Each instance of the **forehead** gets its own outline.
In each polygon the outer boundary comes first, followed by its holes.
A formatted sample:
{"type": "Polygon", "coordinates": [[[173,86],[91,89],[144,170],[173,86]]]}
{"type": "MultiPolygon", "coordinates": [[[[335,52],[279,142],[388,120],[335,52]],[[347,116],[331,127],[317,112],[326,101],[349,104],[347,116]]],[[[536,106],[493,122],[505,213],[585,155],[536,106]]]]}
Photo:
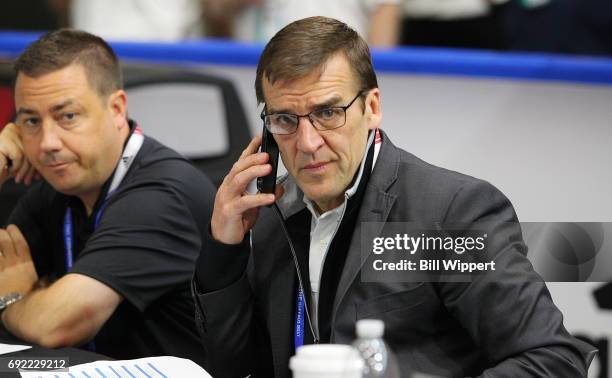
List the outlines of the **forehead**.
{"type": "Polygon", "coordinates": [[[322,66],[315,69],[305,76],[293,80],[287,81],[278,80],[272,84],[265,77],[262,84],[266,106],[273,108],[291,106],[296,106],[307,107],[308,103],[315,103],[318,101],[324,101],[330,97],[337,96],[341,97],[358,90],[357,81],[354,72],[344,54],[336,54],[326,61],[322,66]]]}
{"type": "Polygon", "coordinates": [[[26,102],[28,106],[32,106],[58,100],[67,96],[77,96],[81,99],[85,99],[89,95],[94,94],[88,80],[85,69],[82,65],[73,64],[64,68],[47,73],[36,77],[32,77],[22,73],[18,74],[15,85],[15,98],[16,106],[26,102]]]}

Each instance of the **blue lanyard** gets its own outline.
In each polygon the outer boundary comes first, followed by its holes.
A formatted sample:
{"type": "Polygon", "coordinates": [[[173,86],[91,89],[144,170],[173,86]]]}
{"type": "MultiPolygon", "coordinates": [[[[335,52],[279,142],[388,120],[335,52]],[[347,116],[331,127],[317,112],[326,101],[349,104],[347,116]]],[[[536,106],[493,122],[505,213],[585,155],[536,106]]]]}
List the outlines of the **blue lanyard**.
{"type": "MultiPolygon", "coordinates": [[[[139,151],[144,141],[144,137],[142,131],[139,126],[136,126],[129,138],[116,168],[108,190],[108,194],[104,198],[95,216],[94,225],[94,231],[98,228],[102,214],[106,205],[107,201],[117,188],[125,176],[139,151]]],[[[72,210],[68,205],[64,218],[63,231],[66,262],[66,274],[70,271],[73,266],[74,258],[74,236],[72,210]]],[[[95,352],[95,343],[92,341],[84,346],[89,350],[95,352]]]]}
{"type": "MultiPolygon", "coordinates": [[[[144,137],[142,131],[139,126],[136,126],[129,138],[127,142],[119,162],[117,166],[109,188],[108,193],[104,198],[100,207],[95,216],[94,231],[98,227],[100,220],[108,199],[115,191],[125,176],[144,141],[144,137]]],[[[68,205],[65,213],[63,229],[66,263],[66,272],[68,273],[73,266],[74,258],[74,240],[72,210],[68,205]]]]}
{"type": "MultiPolygon", "coordinates": [[[[64,236],[64,241],[66,261],[66,272],[68,273],[73,266],[74,256],[74,239],[72,215],[72,209],[68,206],[65,213],[64,220],[63,230],[64,236]]],[[[95,218],[94,227],[94,231],[98,227],[101,217],[101,215],[105,207],[107,198],[110,197],[110,193],[104,201],[97,212],[95,218]]],[[[95,343],[93,340],[85,345],[85,348],[90,351],[95,352],[96,350],[95,343]]]]}
{"type": "MultiPolygon", "coordinates": [[[[66,272],[68,273],[73,266],[74,258],[74,239],[72,213],[72,209],[68,206],[65,213],[63,229],[64,239],[65,254],[66,272]]],[[[98,228],[101,218],[101,216],[105,208],[107,200],[112,193],[109,193],[105,198],[95,216],[94,227],[94,231],[98,228]]]]}
{"type": "Polygon", "coordinates": [[[68,208],[67,206],[64,218],[63,233],[64,237],[65,257],[66,273],[72,268],[74,256],[73,251],[73,241],[72,212],[69,206],[68,208]]]}
{"type": "Polygon", "coordinates": [[[297,351],[298,347],[304,345],[304,325],[305,321],[304,317],[305,311],[305,301],[303,292],[301,288],[298,291],[296,303],[295,333],[294,338],[295,350],[297,351]]]}
{"type": "MultiPolygon", "coordinates": [[[[291,240],[288,235],[288,233],[286,233],[293,255],[298,275],[298,279],[300,280],[300,286],[298,290],[296,301],[296,312],[294,328],[294,340],[295,352],[300,347],[304,345],[305,315],[305,303],[304,294],[302,290],[301,281],[299,274],[299,268],[291,240]]],[[[368,141],[368,149],[372,142],[375,144],[375,156],[377,156],[379,151],[382,140],[379,129],[376,130],[374,135],[370,134],[368,141]]],[[[315,344],[319,343],[318,337],[315,333],[311,323],[311,319],[309,317],[309,324],[311,332],[312,332],[315,344]]],[[[282,216],[277,208],[278,213],[282,221],[282,216]]],[[[283,224],[283,230],[285,227],[283,224]]]]}

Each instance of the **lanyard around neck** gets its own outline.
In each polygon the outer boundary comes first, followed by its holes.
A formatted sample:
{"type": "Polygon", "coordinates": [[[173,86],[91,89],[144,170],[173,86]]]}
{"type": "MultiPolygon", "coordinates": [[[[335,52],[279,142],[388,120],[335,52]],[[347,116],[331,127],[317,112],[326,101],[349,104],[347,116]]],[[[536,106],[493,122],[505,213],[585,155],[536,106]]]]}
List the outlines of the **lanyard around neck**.
{"type": "MultiPolygon", "coordinates": [[[[305,324],[308,323],[314,338],[314,343],[319,343],[319,334],[315,332],[306,309],[306,305],[301,277],[299,277],[299,266],[297,262],[297,258],[293,258],[298,272],[299,285],[296,297],[296,305],[294,329],[294,345],[296,350],[304,344],[304,340],[305,324]]],[[[376,129],[374,135],[369,136],[364,159],[368,159],[368,152],[371,147],[372,143],[374,143],[374,152],[372,160],[371,169],[373,170],[376,161],[381,147],[382,139],[379,129],[376,129]]],[[[293,249],[291,241],[287,233],[286,233],[291,248],[293,249]]],[[[278,213],[284,228],[284,221],[280,215],[280,210],[278,213]]],[[[363,170],[367,163],[364,163],[360,169],[363,170]]],[[[358,175],[361,179],[361,170],[358,175]]],[[[355,184],[357,189],[359,184],[355,184]]],[[[339,218],[342,219],[343,215],[339,218]]]]}
{"type": "MultiPolygon", "coordinates": [[[[111,184],[104,199],[95,215],[94,230],[98,227],[104,209],[107,201],[117,188],[122,181],[133,162],[144,141],[144,136],[139,126],[136,126],[131,135],[115,170],[111,184]]],[[[67,206],[64,218],[63,231],[65,252],[66,272],[70,271],[73,265],[74,257],[74,236],[72,211],[69,205],[67,206]]]]}

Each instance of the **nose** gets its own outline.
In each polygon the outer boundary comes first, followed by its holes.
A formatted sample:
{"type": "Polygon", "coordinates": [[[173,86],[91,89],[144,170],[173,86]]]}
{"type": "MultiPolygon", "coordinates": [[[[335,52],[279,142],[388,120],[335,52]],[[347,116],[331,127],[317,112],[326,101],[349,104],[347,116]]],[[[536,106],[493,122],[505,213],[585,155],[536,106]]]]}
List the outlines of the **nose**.
{"type": "Polygon", "coordinates": [[[62,141],[60,137],[57,132],[57,127],[51,122],[46,122],[42,127],[42,135],[40,145],[41,152],[46,153],[53,153],[58,151],[62,149],[63,145],[62,141]]]}
{"type": "Polygon", "coordinates": [[[300,119],[300,123],[297,128],[297,149],[302,152],[308,154],[313,154],[325,143],[318,130],[314,126],[308,116],[300,119]]]}

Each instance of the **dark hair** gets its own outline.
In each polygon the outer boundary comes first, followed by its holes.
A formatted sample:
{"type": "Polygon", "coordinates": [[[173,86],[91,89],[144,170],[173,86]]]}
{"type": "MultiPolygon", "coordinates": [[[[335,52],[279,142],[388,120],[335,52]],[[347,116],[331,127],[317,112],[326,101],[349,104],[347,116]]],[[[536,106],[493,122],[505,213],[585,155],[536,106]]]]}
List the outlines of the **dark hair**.
{"type": "Polygon", "coordinates": [[[36,78],[54,71],[62,69],[72,64],[79,64],[84,67],[89,83],[102,97],[123,88],[122,78],[117,56],[109,45],[101,38],[86,32],[69,29],[60,29],[46,34],[28,46],[24,52],[18,57],[14,64],[16,76],[20,73],[36,78]]]}
{"type": "Polygon", "coordinates": [[[378,87],[376,75],[373,68],[369,49],[365,40],[354,30],[344,23],[337,20],[325,17],[318,16],[298,20],[284,27],[266,45],[258,63],[255,85],[255,89],[258,103],[265,103],[262,85],[264,76],[271,83],[278,81],[288,81],[304,77],[316,69],[322,69],[325,62],[338,52],[342,52],[348,61],[358,82],[359,90],[364,91],[378,87]]]}

